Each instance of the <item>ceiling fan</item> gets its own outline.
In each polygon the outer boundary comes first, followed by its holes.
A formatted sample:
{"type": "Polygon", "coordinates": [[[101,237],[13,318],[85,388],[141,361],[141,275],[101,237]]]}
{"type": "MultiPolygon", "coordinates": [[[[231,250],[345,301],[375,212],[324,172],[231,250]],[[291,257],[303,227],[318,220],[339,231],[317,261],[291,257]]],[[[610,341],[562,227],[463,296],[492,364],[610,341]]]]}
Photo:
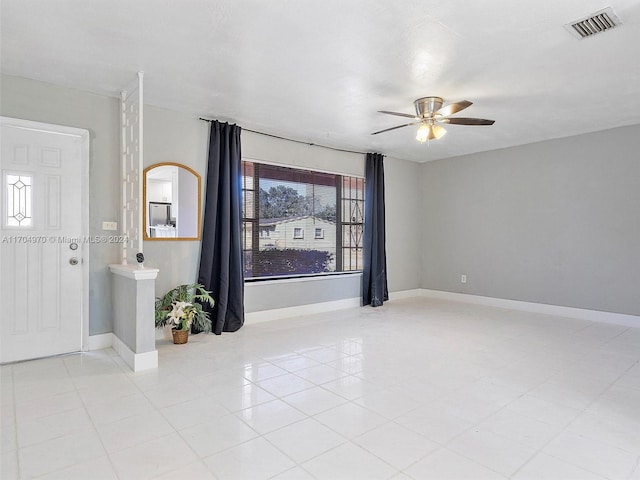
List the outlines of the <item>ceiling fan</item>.
{"type": "Polygon", "coordinates": [[[447,131],[439,124],[470,125],[492,125],[495,120],[491,120],[476,118],[465,118],[461,117],[453,118],[449,116],[470,107],[473,103],[466,100],[450,104],[443,107],[443,99],[440,97],[430,96],[417,99],[414,103],[416,115],[387,111],[379,111],[379,113],[410,118],[416,121],[405,124],[385,129],[372,133],[374,135],[385,132],[408,126],[420,124],[417,133],[416,139],[424,144],[427,140],[440,139],[447,131]]]}

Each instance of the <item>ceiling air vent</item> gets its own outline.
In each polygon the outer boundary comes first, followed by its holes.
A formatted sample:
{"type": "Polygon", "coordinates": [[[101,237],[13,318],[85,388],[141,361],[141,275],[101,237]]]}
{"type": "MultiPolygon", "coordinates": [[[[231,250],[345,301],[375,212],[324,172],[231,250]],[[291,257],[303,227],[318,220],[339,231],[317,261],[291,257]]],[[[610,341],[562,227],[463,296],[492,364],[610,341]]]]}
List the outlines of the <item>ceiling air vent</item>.
{"type": "Polygon", "coordinates": [[[576,37],[582,39],[611,29],[622,24],[622,23],[611,7],[609,7],[590,15],[590,16],[565,25],[565,28],[576,37]]]}

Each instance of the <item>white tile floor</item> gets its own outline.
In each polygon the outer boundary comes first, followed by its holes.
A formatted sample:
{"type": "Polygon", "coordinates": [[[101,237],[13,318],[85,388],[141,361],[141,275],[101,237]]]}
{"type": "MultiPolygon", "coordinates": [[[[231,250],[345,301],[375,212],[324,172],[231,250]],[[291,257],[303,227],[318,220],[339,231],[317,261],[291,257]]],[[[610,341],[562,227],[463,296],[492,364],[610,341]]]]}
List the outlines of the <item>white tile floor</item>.
{"type": "Polygon", "coordinates": [[[268,479],[456,479],[460,478],[515,479],[640,479],[640,329],[417,298],[390,302],[378,309],[364,308],[246,326],[235,334],[192,336],[186,346],[159,342],[160,369],[133,374],[112,349],[35,361],[1,367],[2,403],[1,415],[2,479],[268,479]]]}

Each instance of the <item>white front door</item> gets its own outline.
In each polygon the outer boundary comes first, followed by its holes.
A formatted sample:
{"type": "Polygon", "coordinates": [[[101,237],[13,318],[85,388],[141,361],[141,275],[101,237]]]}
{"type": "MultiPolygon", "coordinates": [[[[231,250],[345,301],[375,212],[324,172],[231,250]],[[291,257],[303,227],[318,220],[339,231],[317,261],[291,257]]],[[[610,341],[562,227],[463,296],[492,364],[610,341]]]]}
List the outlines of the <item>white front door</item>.
{"type": "Polygon", "coordinates": [[[0,322],[1,328],[0,359],[2,363],[77,351],[81,350],[83,333],[86,272],[82,261],[88,261],[88,239],[84,238],[86,201],[84,193],[85,172],[88,161],[88,131],[1,117],[0,137],[1,149],[1,176],[2,180],[0,258],[0,322]]]}

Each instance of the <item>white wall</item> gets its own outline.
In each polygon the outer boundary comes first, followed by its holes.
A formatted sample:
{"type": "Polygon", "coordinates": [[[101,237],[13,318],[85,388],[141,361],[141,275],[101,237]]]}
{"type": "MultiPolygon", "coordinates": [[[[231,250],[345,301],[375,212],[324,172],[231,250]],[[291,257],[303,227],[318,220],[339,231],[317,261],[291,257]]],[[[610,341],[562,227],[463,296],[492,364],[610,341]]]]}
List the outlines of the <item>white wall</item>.
{"type": "Polygon", "coordinates": [[[577,136],[427,163],[422,165],[422,288],[626,314],[640,315],[640,125],[577,136]],[[467,274],[468,284],[460,283],[460,274],[467,274]]]}

